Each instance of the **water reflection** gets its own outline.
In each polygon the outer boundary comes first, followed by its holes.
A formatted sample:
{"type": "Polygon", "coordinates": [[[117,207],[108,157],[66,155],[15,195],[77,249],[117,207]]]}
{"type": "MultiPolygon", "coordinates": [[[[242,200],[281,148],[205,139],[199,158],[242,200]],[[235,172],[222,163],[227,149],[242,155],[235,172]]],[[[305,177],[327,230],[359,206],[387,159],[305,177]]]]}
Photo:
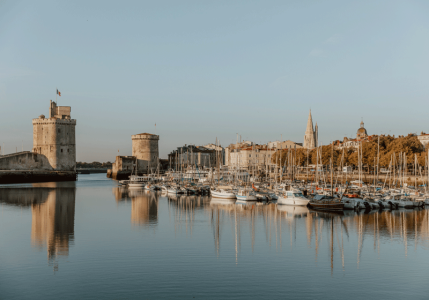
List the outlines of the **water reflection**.
{"type": "Polygon", "coordinates": [[[141,190],[129,190],[122,188],[114,188],[113,193],[118,202],[131,201],[131,223],[141,225],[158,223],[158,205],[160,196],[168,201],[168,213],[170,221],[174,220],[174,231],[185,229],[187,234],[192,234],[196,219],[201,218],[201,221],[210,223],[215,253],[220,256],[222,239],[227,248],[234,244],[237,264],[241,250],[242,239],[250,236],[250,246],[252,253],[261,234],[268,245],[281,251],[285,243],[290,247],[294,247],[296,243],[305,242],[308,248],[314,249],[314,259],[316,263],[320,259],[321,245],[328,246],[331,270],[337,260],[344,269],[345,258],[351,259],[350,254],[346,253],[345,247],[349,253],[356,250],[355,260],[358,267],[361,261],[363,252],[368,250],[380,252],[380,240],[389,239],[393,242],[402,243],[404,247],[404,255],[408,255],[409,247],[412,243],[415,248],[419,245],[429,247],[429,215],[426,209],[360,212],[348,211],[337,213],[311,211],[307,207],[278,205],[274,203],[265,203],[253,201],[241,201],[212,198],[205,196],[170,195],[141,190]],[[225,236],[234,240],[227,240],[222,236],[226,229],[231,231],[225,236]]]}
{"type": "Polygon", "coordinates": [[[281,250],[284,242],[293,247],[296,242],[305,239],[308,247],[314,249],[315,261],[319,260],[319,255],[321,244],[328,245],[330,257],[331,270],[335,269],[333,264],[338,260],[343,269],[345,265],[345,244],[351,252],[352,239],[357,238],[356,261],[358,267],[361,260],[363,251],[371,250],[380,253],[380,239],[388,239],[401,242],[404,246],[404,255],[407,255],[409,246],[412,240],[415,249],[419,244],[427,248],[429,239],[429,217],[428,210],[422,209],[385,211],[359,212],[350,211],[335,213],[311,211],[307,207],[289,206],[278,205],[273,203],[244,202],[216,199],[211,199],[210,206],[205,207],[210,211],[210,217],[214,239],[215,251],[219,255],[223,229],[230,227],[235,240],[226,243],[234,243],[237,263],[241,247],[241,240],[244,233],[243,229],[248,229],[250,235],[252,252],[254,249],[257,232],[262,233],[270,247],[275,245],[276,249],[281,250]],[[234,226],[227,226],[229,222],[234,226]],[[339,257],[334,257],[336,252],[339,257]]]}
{"type": "Polygon", "coordinates": [[[125,201],[131,201],[131,222],[133,225],[144,226],[152,226],[157,224],[158,220],[158,201],[160,196],[160,192],[151,192],[146,190],[140,189],[128,189],[121,187],[115,187],[112,191],[115,197],[116,201],[120,202],[125,201]]]}
{"type": "Polygon", "coordinates": [[[210,197],[206,196],[200,196],[192,195],[188,196],[182,195],[175,195],[169,194],[165,195],[168,199],[169,215],[170,222],[173,217],[174,223],[174,228],[176,232],[184,227],[186,233],[192,235],[194,224],[197,214],[201,214],[205,206],[209,205],[210,201],[210,197]]]}
{"type": "Polygon", "coordinates": [[[55,188],[56,184],[33,184],[33,188],[0,188],[0,202],[9,205],[31,208],[32,221],[31,230],[31,245],[37,248],[47,248],[48,263],[54,265],[54,270],[58,270],[57,256],[68,256],[70,247],[74,240],[75,199],[76,195],[74,187],[69,187],[55,188]]]}

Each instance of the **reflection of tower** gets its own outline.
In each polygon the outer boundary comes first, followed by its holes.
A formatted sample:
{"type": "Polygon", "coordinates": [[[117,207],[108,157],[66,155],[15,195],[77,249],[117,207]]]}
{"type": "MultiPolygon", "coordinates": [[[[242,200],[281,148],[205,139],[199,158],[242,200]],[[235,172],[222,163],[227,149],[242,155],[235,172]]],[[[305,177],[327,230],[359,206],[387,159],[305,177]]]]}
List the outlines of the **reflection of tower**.
{"type": "Polygon", "coordinates": [[[32,224],[31,237],[33,245],[40,246],[47,245],[48,259],[54,259],[58,255],[68,255],[70,239],[73,242],[74,234],[75,198],[75,188],[62,188],[60,189],[50,189],[47,199],[44,203],[32,204],[32,224]]]}
{"type": "Polygon", "coordinates": [[[131,223],[138,225],[155,224],[157,223],[158,201],[153,193],[147,193],[144,191],[139,191],[139,192],[131,196],[131,223]]]}
{"type": "Polygon", "coordinates": [[[128,191],[126,188],[122,187],[114,187],[113,189],[112,187],[112,192],[115,197],[115,200],[119,202],[120,201],[126,201],[130,200],[128,196],[128,191]]]}

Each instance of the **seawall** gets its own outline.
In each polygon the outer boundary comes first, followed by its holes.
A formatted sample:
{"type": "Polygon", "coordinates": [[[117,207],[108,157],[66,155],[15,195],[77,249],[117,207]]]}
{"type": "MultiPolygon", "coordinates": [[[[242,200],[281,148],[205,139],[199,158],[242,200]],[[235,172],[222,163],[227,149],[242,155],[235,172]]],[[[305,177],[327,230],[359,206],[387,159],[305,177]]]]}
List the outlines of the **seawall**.
{"type": "Polygon", "coordinates": [[[71,181],[77,181],[77,176],[75,171],[56,171],[34,170],[0,170],[0,184],[19,183],[25,183],[48,182],[71,181]]]}

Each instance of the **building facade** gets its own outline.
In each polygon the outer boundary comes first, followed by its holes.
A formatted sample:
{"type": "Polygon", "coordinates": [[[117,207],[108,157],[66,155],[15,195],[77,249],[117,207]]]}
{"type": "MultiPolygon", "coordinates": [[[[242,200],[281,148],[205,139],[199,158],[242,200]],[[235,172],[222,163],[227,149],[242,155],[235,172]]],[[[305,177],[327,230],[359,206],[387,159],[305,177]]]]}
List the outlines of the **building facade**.
{"type": "Polygon", "coordinates": [[[219,159],[220,164],[223,165],[222,161],[223,159],[223,148],[217,150],[215,149],[209,149],[204,146],[186,145],[181,147],[177,147],[177,149],[172,151],[168,156],[168,161],[170,168],[174,170],[178,170],[183,169],[188,167],[209,168],[217,166],[217,160],[219,159]]]}
{"type": "Polygon", "coordinates": [[[281,142],[281,141],[268,142],[267,147],[270,149],[295,149],[303,148],[303,144],[301,143],[297,143],[290,140],[289,140],[281,142]]]}
{"type": "Polygon", "coordinates": [[[230,157],[228,167],[230,169],[244,169],[249,170],[253,169],[258,170],[263,170],[275,166],[271,159],[276,152],[277,151],[273,149],[269,149],[266,145],[256,145],[252,146],[238,149],[235,149],[230,152],[230,157]]]}
{"type": "Polygon", "coordinates": [[[426,150],[429,146],[429,134],[427,134],[423,132],[421,132],[421,135],[417,136],[417,137],[422,144],[425,148],[426,150]]]}

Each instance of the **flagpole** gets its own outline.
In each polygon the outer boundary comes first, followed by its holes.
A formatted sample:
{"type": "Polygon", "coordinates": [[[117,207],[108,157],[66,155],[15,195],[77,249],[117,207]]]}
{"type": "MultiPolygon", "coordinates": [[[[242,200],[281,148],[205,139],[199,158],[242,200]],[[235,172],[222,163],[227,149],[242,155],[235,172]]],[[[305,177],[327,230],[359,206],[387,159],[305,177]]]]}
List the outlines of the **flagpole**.
{"type": "Polygon", "coordinates": [[[56,87],[56,104],[57,106],[57,101],[58,89],[56,87]]]}

